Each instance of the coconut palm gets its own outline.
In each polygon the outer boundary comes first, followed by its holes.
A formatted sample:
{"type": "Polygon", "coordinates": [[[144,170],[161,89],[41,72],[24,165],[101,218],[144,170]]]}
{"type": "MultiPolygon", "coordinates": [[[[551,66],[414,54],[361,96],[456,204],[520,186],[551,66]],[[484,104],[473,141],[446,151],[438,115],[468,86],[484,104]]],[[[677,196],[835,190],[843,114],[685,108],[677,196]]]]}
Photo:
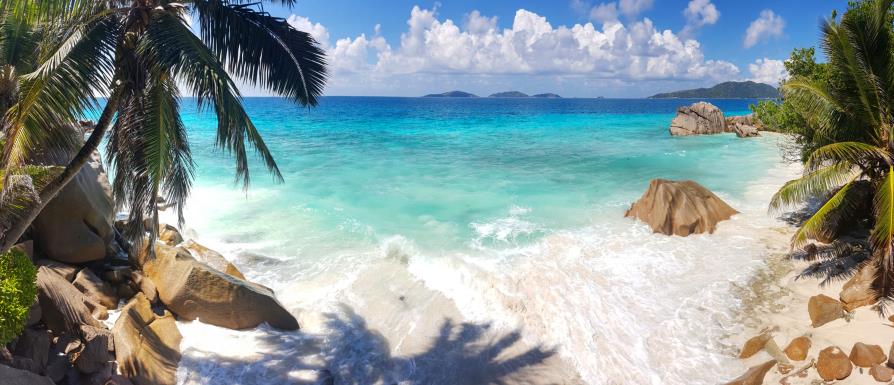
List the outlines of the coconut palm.
{"type": "MultiPolygon", "coordinates": [[[[246,188],[250,180],[248,148],[253,148],[275,179],[283,179],[271,154],[245,110],[235,79],[284,97],[306,107],[316,105],[327,77],[324,52],[309,34],[292,28],[286,21],[264,12],[260,2],[244,0],[119,0],[97,1],[73,0],[1,0],[3,18],[47,27],[53,31],[39,50],[36,68],[19,78],[16,101],[2,118],[6,141],[3,151],[4,168],[11,171],[22,165],[31,151],[42,146],[55,146],[47,132],[56,129],[60,122],[72,122],[90,107],[101,111],[94,129],[63,172],[40,191],[40,200],[5,234],[0,250],[6,250],[21,236],[45,204],[77,173],[108,133],[107,159],[114,174],[112,189],[117,205],[130,211],[126,237],[139,246],[146,230],[154,241],[158,222],[155,197],[161,196],[174,205],[182,222],[182,205],[190,191],[193,169],[186,129],[180,118],[181,90],[195,97],[199,109],[211,109],[217,117],[217,145],[235,156],[235,176],[246,188]],[[196,20],[198,36],[191,31],[190,20],[196,20]]],[[[293,6],[296,0],[278,0],[282,5],[293,6]]]]}
{"type": "MultiPolygon", "coordinates": [[[[772,199],[771,207],[776,208],[798,204],[813,197],[822,198],[818,210],[801,225],[793,239],[793,247],[806,246],[810,239],[830,239],[842,234],[841,227],[853,225],[863,216],[869,230],[868,257],[866,262],[875,264],[878,274],[874,287],[883,298],[894,298],[894,285],[891,281],[894,265],[892,242],[894,238],[894,121],[894,42],[889,12],[893,0],[874,0],[864,2],[845,13],[839,23],[834,18],[823,23],[821,43],[836,81],[825,82],[797,77],[786,82],[783,88],[787,98],[792,98],[799,107],[812,132],[812,149],[805,161],[805,175],[785,184],[772,199]]],[[[841,254],[855,251],[838,243],[818,254],[822,260],[812,266],[814,272],[824,271],[823,266],[842,266],[841,254]]],[[[845,276],[854,269],[847,269],[838,276],[845,276]]]]}

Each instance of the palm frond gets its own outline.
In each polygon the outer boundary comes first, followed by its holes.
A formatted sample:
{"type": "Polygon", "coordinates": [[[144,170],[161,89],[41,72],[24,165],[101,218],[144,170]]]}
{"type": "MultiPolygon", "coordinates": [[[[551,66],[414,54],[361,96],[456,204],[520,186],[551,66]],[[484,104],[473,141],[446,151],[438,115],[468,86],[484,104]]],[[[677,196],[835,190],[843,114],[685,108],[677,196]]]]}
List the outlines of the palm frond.
{"type": "Polygon", "coordinates": [[[834,164],[808,173],[800,178],[788,182],[776,192],[771,199],[770,206],[770,210],[778,210],[784,208],[789,208],[807,201],[808,199],[826,194],[833,189],[840,186],[855,177],[856,171],[852,165],[843,162],[834,164]]]}
{"type": "Polygon", "coordinates": [[[162,67],[169,68],[176,78],[196,96],[200,107],[209,103],[213,106],[218,121],[217,144],[232,153],[236,160],[236,179],[248,186],[250,180],[249,159],[246,150],[246,142],[254,148],[276,180],[282,181],[282,176],[275,161],[259,132],[243,108],[237,87],[212,52],[184,25],[183,21],[168,14],[160,14],[155,22],[147,29],[144,42],[140,48],[145,56],[162,67]]]}
{"type": "Polygon", "coordinates": [[[254,3],[234,4],[219,0],[197,0],[193,2],[198,17],[202,40],[221,62],[226,65],[229,73],[246,82],[286,97],[303,105],[316,105],[318,96],[322,94],[326,79],[325,52],[308,33],[294,29],[285,19],[274,17],[265,12],[254,9],[254,3]]]}
{"type": "Polygon", "coordinates": [[[813,151],[805,163],[807,170],[814,171],[828,164],[828,162],[845,162],[851,165],[861,167],[865,167],[868,162],[874,162],[884,164],[892,164],[892,155],[887,149],[870,144],[859,142],[836,142],[821,147],[813,151]]]}
{"type": "Polygon", "coordinates": [[[834,194],[828,199],[824,203],[813,215],[804,222],[793,237],[792,243],[794,247],[800,247],[807,243],[808,239],[815,239],[829,235],[829,228],[835,224],[836,214],[840,210],[845,211],[860,204],[850,193],[854,185],[854,179],[845,184],[834,194]]]}

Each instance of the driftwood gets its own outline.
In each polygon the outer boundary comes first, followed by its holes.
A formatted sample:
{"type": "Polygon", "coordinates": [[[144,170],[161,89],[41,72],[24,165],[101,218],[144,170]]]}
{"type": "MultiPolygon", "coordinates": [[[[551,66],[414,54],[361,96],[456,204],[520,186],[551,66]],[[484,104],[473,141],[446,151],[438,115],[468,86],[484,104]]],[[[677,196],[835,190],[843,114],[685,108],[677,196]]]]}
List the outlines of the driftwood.
{"type": "Polygon", "coordinates": [[[806,372],[816,364],[816,360],[812,358],[809,363],[797,370],[781,378],[779,382],[782,385],[790,385],[788,379],[792,377],[799,377],[806,372]]]}

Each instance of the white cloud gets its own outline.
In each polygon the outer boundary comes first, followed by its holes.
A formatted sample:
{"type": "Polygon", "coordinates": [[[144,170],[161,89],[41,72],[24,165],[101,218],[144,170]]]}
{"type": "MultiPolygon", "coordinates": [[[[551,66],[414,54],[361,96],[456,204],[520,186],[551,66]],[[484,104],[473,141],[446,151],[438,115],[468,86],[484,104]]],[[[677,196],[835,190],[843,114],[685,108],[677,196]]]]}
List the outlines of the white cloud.
{"type": "Polygon", "coordinates": [[[590,19],[604,23],[616,21],[618,20],[618,14],[617,3],[612,2],[610,3],[602,3],[598,5],[593,7],[590,11],[590,19]]]}
{"type": "Polygon", "coordinates": [[[780,82],[788,77],[788,73],[784,66],[784,61],[765,58],[755,60],[755,62],[748,65],[748,69],[751,74],[750,80],[757,82],[769,84],[774,86],[778,86],[780,82]]]}
{"type": "Polygon", "coordinates": [[[681,34],[687,36],[699,28],[708,25],[713,25],[719,20],[720,14],[715,5],[709,0],[691,0],[683,12],[686,19],[686,24],[681,34]]]}
{"type": "MultiPolygon", "coordinates": [[[[455,78],[501,79],[517,75],[588,79],[611,79],[622,82],[651,80],[716,81],[739,77],[739,69],[730,62],[705,59],[699,41],[684,39],[669,30],[658,30],[648,18],[626,24],[617,21],[607,22],[598,29],[593,23],[553,26],[544,16],[522,9],[517,11],[510,27],[498,30],[496,17],[485,17],[475,10],[467,15],[461,27],[449,19],[439,19],[435,10],[428,10],[415,6],[411,11],[405,32],[401,34],[399,45],[393,47],[376,32],[370,38],[365,33],[355,38],[339,38],[333,46],[326,46],[333,71],[332,83],[347,82],[345,74],[353,74],[350,82],[368,84],[372,81],[393,82],[426,73],[429,78],[446,74],[455,78]]],[[[328,38],[326,28],[298,15],[288,18],[297,27],[328,38]]],[[[629,9],[648,7],[652,1],[627,3],[629,9]]]]}
{"type": "Polygon", "coordinates": [[[496,16],[492,17],[488,17],[482,16],[478,10],[474,10],[465,17],[464,27],[470,33],[478,35],[485,34],[491,30],[496,30],[498,19],[496,16]]]}
{"type": "Polygon", "coordinates": [[[782,35],[784,30],[785,22],[782,17],[775,14],[772,10],[768,9],[761,11],[759,18],[753,21],[749,26],[746,31],[743,44],[745,48],[750,48],[762,41],[764,41],[773,37],[778,37],[782,35]]]}
{"type": "Polygon", "coordinates": [[[630,17],[634,17],[647,10],[651,8],[653,4],[653,0],[619,0],[619,9],[621,13],[630,17]]]}
{"type": "Polygon", "coordinates": [[[287,22],[296,29],[307,32],[324,47],[329,45],[329,33],[326,27],[319,23],[312,23],[309,18],[293,14],[287,18],[287,22]]]}

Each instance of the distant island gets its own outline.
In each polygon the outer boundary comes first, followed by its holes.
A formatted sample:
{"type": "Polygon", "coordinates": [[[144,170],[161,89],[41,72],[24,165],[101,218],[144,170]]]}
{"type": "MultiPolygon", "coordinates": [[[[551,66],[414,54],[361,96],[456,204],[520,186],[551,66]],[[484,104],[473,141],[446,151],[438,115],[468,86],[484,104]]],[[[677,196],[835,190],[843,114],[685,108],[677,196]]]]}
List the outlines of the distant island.
{"type": "Polygon", "coordinates": [[[779,98],[780,96],[778,89],[770,85],[762,83],[757,83],[752,81],[736,82],[731,81],[718,84],[710,88],[702,88],[657,94],[649,97],[651,99],[674,98],[733,98],[748,99],[779,98]]]}
{"type": "Polygon", "coordinates": [[[474,98],[478,97],[477,95],[461,91],[451,91],[438,94],[430,94],[423,96],[425,97],[436,98],[434,97],[443,98],[474,98]]]}
{"type": "MultiPolygon", "coordinates": [[[[490,98],[561,98],[561,96],[554,93],[542,93],[533,95],[529,95],[518,91],[506,91],[504,92],[500,92],[489,95],[490,98]]],[[[429,94],[422,97],[430,98],[474,98],[479,97],[474,94],[462,91],[451,91],[437,94],[429,94]]]]}
{"type": "Polygon", "coordinates": [[[492,94],[488,97],[499,98],[525,98],[530,97],[530,96],[522,92],[516,91],[509,91],[505,92],[500,92],[492,94]]]}

